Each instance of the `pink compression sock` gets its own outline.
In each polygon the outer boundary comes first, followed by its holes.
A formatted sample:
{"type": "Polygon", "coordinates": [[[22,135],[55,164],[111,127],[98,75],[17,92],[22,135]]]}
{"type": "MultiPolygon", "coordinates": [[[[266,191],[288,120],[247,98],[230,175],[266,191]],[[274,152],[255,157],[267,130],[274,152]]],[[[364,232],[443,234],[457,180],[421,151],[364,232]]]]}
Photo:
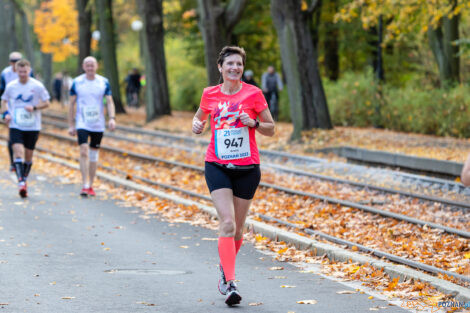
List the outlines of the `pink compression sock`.
{"type": "Polygon", "coordinates": [[[243,241],[243,237],[239,240],[235,240],[235,247],[236,253],[237,255],[242,245],[243,241]]]}
{"type": "Polygon", "coordinates": [[[235,280],[235,261],[236,257],[235,242],[234,237],[219,237],[218,242],[218,248],[220,260],[223,268],[226,279],[226,281],[235,280]]]}

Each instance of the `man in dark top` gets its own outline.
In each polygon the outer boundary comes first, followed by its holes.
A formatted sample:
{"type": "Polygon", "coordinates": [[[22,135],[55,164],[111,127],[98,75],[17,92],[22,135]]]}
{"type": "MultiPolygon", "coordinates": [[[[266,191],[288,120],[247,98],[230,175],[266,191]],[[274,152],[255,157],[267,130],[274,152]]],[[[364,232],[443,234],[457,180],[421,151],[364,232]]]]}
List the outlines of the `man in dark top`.
{"type": "Polygon", "coordinates": [[[136,109],[139,105],[139,95],[141,87],[141,85],[140,80],[141,76],[139,72],[135,67],[130,74],[126,77],[127,86],[126,89],[127,103],[129,107],[136,107],[136,109]]]}
{"type": "Polygon", "coordinates": [[[275,71],[274,66],[269,66],[266,72],[262,76],[261,85],[262,83],[262,89],[264,94],[270,110],[275,121],[279,120],[278,119],[279,107],[278,103],[279,95],[279,91],[283,90],[283,85],[279,75],[275,71]]]}

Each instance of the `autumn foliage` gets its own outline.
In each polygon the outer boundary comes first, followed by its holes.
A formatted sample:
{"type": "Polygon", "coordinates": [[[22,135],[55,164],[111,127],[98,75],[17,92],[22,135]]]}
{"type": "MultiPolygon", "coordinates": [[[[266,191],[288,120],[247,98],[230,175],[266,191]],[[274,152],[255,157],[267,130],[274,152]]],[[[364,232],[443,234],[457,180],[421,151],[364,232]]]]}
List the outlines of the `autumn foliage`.
{"type": "Polygon", "coordinates": [[[41,46],[41,51],[45,53],[51,53],[55,62],[63,62],[68,56],[78,54],[78,22],[77,20],[78,14],[73,0],[49,0],[41,3],[40,9],[36,10],[34,22],[34,30],[41,46]]]}
{"type": "Polygon", "coordinates": [[[401,40],[405,34],[417,32],[422,34],[426,32],[429,27],[436,28],[444,17],[451,18],[470,8],[470,2],[462,1],[454,6],[452,1],[426,0],[408,1],[384,0],[353,0],[341,8],[340,12],[335,17],[337,21],[342,20],[350,23],[354,19],[360,19],[364,29],[368,29],[376,25],[380,15],[386,21],[390,21],[385,28],[385,42],[392,40],[401,40]]]}

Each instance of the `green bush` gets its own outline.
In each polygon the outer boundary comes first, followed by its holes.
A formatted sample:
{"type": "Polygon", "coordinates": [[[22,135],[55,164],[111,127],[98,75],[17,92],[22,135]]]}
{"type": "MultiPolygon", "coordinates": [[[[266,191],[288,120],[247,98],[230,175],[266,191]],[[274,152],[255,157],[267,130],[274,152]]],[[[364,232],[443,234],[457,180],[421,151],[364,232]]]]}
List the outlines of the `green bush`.
{"type": "Polygon", "coordinates": [[[167,65],[167,70],[171,107],[173,110],[196,111],[199,105],[203,89],[207,86],[207,76],[205,68],[192,63],[189,58],[185,55],[184,42],[180,39],[168,37],[165,43],[165,50],[167,65]]]}
{"type": "Polygon", "coordinates": [[[404,87],[393,87],[385,85],[381,93],[374,80],[371,72],[365,74],[347,73],[337,82],[324,81],[332,121],[334,125],[366,127],[375,126],[381,126],[392,130],[445,136],[466,137],[470,136],[470,88],[461,85],[451,89],[440,89],[427,86],[420,86],[415,81],[411,82],[404,87]]]}

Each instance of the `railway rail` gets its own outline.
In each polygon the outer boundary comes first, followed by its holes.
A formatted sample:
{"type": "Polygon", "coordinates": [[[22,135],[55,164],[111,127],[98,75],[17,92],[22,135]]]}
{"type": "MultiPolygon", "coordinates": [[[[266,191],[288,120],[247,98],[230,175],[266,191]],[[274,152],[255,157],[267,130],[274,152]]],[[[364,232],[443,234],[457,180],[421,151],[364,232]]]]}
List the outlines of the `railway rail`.
{"type": "MultiPolygon", "coordinates": [[[[263,162],[263,167],[269,167],[290,174],[309,177],[315,179],[337,183],[346,184],[364,189],[377,191],[390,194],[399,194],[406,197],[416,198],[422,200],[441,203],[447,205],[459,208],[470,209],[470,202],[455,200],[403,190],[366,183],[332,176],[314,173],[284,165],[270,162],[263,162]]],[[[122,126],[117,129],[123,129],[127,132],[146,135],[153,134],[160,138],[173,139],[171,143],[131,138],[127,136],[110,133],[106,133],[106,136],[115,139],[153,146],[179,149],[183,151],[191,152],[197,150],[178,143],[185,142],[193,144],[207,145],[207,141],[199,139],[157,131],[152,131],[122,126]]],[[[399,172],[395,172],[393,176],[399,176],[402,181],[412,184],[419,184],[427,188],[435,189],[436,184],[445,191],[456,190],[458,194],[468,189],[461,184],[446,180],[425,177],[399,172]]],[[[326,162],[322,159],[305,156],[295,155],[277,151],[261,150],[261,154],[283,161],[295,159],[297,163],[302,162],[308,165],[315,164],[316,168],[320,165],[331,167],[335,166],[334,162],[326,162]]],[[[55,121],[43,120],[44,124],[63,129],[67,128],[67,124],[55,121]]],[[[350,166],[346,164],[336,164],[336,168],[350,166]]],[[[54,114],[54,118],[58,118],[54,114]]]]}
{"type": "MultiPolygon", "coordinates": [[[[269,215],[256,213],[255,216],[264,221],[270,223],[274,223],[296,231],[302,231],[307,235],[322,239],[326,241],[351,248],[355,247],[355,249],[371,255],[397,263],[409,266],[409,267],[421,270],[428,273],[444,275],[458,280],[465,285],[470,283],[470,277],[446,270],[417,261],[402,257],[360,244],[356,243],[352,241],[330,235],[323,232],[300,226],[296,224],[269,215]]],[[[142,182],[154,186],[178,192],[190,197],[192,197],[207,201],[211,201],[209,196],[191,191],[171,185],[157,182],[147,178],[134,175],[133,180],[142,182]]],[[[60,158],[79,160],[57,151],[52,151],[41,147],[37,147],[40,152],[50,154],[60,158]]],[[[109,166],[102,166],[102,169],[113,173],[117,173],[125,177],[128,175],[126,171],[109,166]]],[[[266,185],[262,187],[272,188],[275,186],[266,185]]],[[[185,166],[178,163],[173,163],[173,165],[181,166],[185,166]]],[[[191,167],[196,170],[201,170],[201,168],[195,167],[191,167]]],[[[138,157],[138,155],[132,155],[128,152],[132,157],[138,157]]],[[[290,192],[288,190],[284,192],[290,192]]]]}

